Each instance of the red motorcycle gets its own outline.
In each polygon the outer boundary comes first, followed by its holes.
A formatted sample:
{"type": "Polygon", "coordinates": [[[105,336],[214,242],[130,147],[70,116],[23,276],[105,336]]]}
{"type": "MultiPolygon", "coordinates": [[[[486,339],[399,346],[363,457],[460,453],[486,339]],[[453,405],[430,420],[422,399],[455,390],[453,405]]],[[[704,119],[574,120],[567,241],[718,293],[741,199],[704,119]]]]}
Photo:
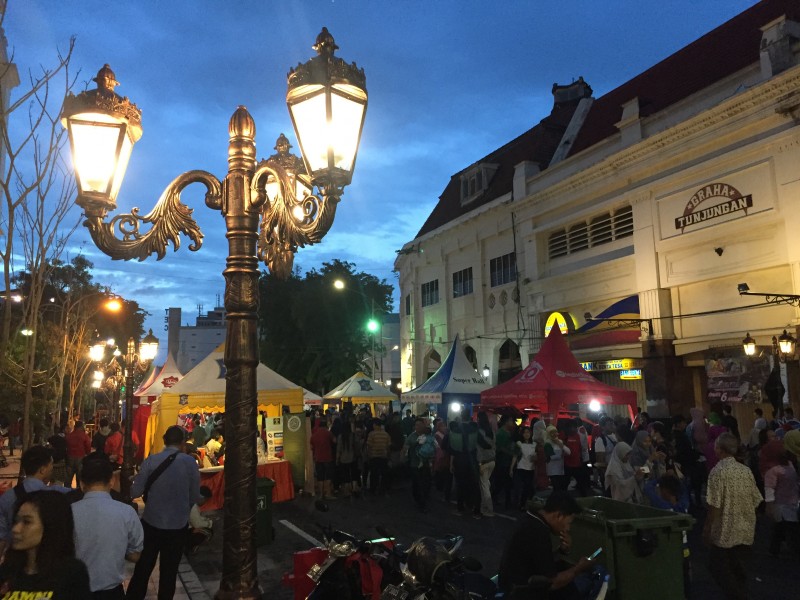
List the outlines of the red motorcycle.
{"type": "Polygon", "coordinates": [[[324,546],[294,553],[294,572],[285,574],[282,580],[283,584],[294,589],[294,600],[380,600],[382,589],[391,581],[398,583],[402,580],[401,566],[406,554],[397,546],[394,538],[384,535],[376,539],[360,540],[345,532],[324,527],[323,539],[324,546]]]}
{"type": "MultiPolygon", "coordinates": [[[[375,528],[381,537],[367,540],[360,540],[345,532],[322,526],[324,546],[294,553],[293,572],[284,574],[281,584],[294,589],[294,600],[380,600],[382,591],[389,585],[399,586],[402,582],[407,553],[388,532],[379,527],[375,528]]],[[[463,536],[452,536],[438,541],[453,552],[463,543],[463,536]]]]}

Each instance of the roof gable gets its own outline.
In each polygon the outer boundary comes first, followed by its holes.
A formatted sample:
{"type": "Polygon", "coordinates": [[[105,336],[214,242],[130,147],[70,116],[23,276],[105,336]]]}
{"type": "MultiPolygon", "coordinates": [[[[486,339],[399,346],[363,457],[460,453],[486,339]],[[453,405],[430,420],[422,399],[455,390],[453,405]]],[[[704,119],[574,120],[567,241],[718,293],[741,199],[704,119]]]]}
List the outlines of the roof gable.
{"type": "Polygon", "coordinates": [[[639,98],[639,117],[646,117],[657,113],[758,61],[762,36],[761,27],[784,15],[791,20],[800,20],[800,2],[796,0],[766,0],[745,11],[613,90],[595,100],[569,154],[574,155],[620,132],[616,125],[623,117],[623,105],[635,99],[639,98]]]}
{"type": "Polygon", "coordinates": [[[568,102],[557,103],[550,114],[533,128],[454,175],[441,195],[439,201],[421,228],[416,237],[424,235],[512,190],[514,171],[515,166],[524,161],[531,161],[539,164],[541,169],[545,169],[550,162],[571,120],[580,99],[576,99],[568,102]],[[489,164],[497,168],[483,193],[466,203],[462,204],[461,197],[461,175],[480,164],[489,164]]]}

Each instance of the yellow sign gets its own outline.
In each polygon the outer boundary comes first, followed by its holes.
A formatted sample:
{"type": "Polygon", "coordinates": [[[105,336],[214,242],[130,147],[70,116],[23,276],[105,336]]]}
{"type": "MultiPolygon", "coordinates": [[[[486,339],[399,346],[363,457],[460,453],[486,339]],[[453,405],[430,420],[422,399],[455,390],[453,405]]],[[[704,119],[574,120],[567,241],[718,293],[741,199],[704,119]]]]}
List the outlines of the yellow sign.
{"type": "Polygon", "coordinates": [[[577,323],[574,317],[570,313],[552,312],[549,316],[545,324],[544,331],[545,338],[548,336],[553,326],[557,324],[562,334],[567,335],[570,331],[574,331],[577,326],[577,323]]]}
{"type": "Polygon", "coordinates": [[[583,369],[587,371],[602,371],[627,370],[636,368],[639,366],[635,360],[636,359],[614,359],[614,360],[587,362],[582,362],[580,363],[583,369]]]}

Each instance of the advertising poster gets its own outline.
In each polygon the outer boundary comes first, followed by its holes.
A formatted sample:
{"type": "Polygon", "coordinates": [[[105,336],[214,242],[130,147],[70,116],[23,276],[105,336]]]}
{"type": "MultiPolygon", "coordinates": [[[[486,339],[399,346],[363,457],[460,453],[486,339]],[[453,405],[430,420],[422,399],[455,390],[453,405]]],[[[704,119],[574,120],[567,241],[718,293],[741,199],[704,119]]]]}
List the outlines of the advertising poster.
{"type": "Polygon", "coordinates": [[[708,401],[735,402],[741,401],[756,402],[765,402],[764,387],[771,368],[768,355],[758,357],[721,357],[706,360],[707,390],[708,401]]]}
{"type": "Polygon", "coordinates": [[[269,460],[275,460],[282,459],[284,455],[283,432],[283,421],[282,417],[266,417],[266,432],[267,454],[269,460]]]}

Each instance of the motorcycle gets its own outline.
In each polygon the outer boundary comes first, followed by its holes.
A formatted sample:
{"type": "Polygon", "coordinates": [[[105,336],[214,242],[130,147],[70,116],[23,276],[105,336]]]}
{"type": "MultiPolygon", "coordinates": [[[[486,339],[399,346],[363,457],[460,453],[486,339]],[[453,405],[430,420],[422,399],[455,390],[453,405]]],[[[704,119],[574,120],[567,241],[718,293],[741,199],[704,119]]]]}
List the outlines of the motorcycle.
{"type": "MultiPolygon", "coordinates": [[[[498,588],[497,576],[490,579],[478,573],[482,567],[479,561],[469,557],[459,557],[430,538],[421,538],[409,548],[403,583],[399,585],[389,583],[384,590],[380,600],[503,600],[505,595],[498,588]]],[[[595,600],[604,600],[609,586],[609,575],[603,570],[598,570],[582,582],[581,591],[585,598],[595,600]]],[[[520,591],[519,597],[538,597],[538,594],[546,594],[552,583],[548,577],[532,576],[520,591]]]]}
{"type": "MultiPolygon", "coordinates": [[[[323,545],[306,551],[296,552],[293,557],[293,572],[284,574],[281,584],[294,589],[294,600],[380,600],[383,589],[390,584],[400,585],[403,578],[403,566],[407,558],[406,552],[386,530],[375,527],[380,537],[373,539],[359,539],[347,532],[320,525],[323,536],[323,545]]],[[[463,536],[452,536],[438,541],[445,547],[457,550],[463,542],[463,536]]],[[[326,510],[323,503],[317,510],[326,510]]]]}
{"type": "Polygon", "coordinates": [[[403,580],[399,585],[392,583],[387,584],[380,600],[494,600],[496,587],[489,578],[477,573],[483,567],[479,561],[470,557],[459,557],[453,549],[449,549],[437,540],[425,536],[416,541],[408,551],[403,580]]]}

